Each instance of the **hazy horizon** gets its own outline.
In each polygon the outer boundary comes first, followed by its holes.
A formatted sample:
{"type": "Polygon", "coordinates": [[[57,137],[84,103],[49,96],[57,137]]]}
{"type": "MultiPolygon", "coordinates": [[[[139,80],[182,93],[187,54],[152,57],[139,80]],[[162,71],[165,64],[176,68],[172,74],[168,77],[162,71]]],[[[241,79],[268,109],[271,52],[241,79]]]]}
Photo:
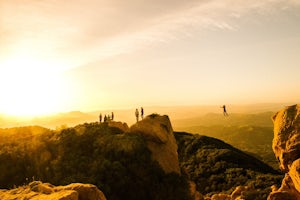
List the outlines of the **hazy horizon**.
{"type": "MultiPolygon", "coordinates": [[[[175,128],[182,127],[181,125],[192,126],[203,124],[203,119],[206,119],[205,124],[218,124],[218,123],[230,125],[232,123],[239,123],[240,117],[253,116],[262,115],[265,117],[267,113],[267,117],[271,125],[271,118],[274,113],[288,106],[295,104],[296,103],[280,103],[276,104],[268,103],[262,104],[248,104],[232,105],[230,104],[226,105],[228,114],[229,112],[229,117],[223,117],[223,110],[220,105],[205,105],[183,106],[148,106],[144,107],[144,115],[147,116],[154,113],[162,115],[168,115],[175,128]],[[211,119],[208,122],[207,119],[211,119]]],[[[22,117],[0,114],[0,128],[7,128],[25,126],[41,126],[53,129],[61,127],[70,127],[85,123],[99,122],[99,114],[106,115],[111,115],[111,112],[114,112],[114,121],[126,123],[130,126],[136,122],[135,111],[136,108],[140,109],[137,105],[135,108],[113,109],[100,109],[86,112],[78,110],[77,111],[61,112],[49,115],[26,117],[22,117]]],[[[248,122],[252,124],[257,122],[248,122]]]]}
{"type": "Polygon", "coordinates": [[[280,0],[276,1],[262,0],[243,1],[241,0],[173,1],[95,0],[54,1],[46,0],[10,1],[0,0],[0,87],[2,94],[0,100],[0,113],[19,116],[39,116],[76,110],[83,111],[144,107],[159,105],[163,106],[222,105],[231,105],[265,103],[300,102],[300,93],[298,92],[300,68],[299,54],[300,50],[300,0],[280,0]]]}
{"type": "MultiPolygon", "coordinates": [[[[100,107],[93,109],[86,110],[82,109],[72,110],[63,110],[46,114],[42,114],[26,116],[10,114],[8,113],[0,112],[0,115],[5,116],[25,118],[45,117],[59,114],[74,113],[78,112],[79,113],[97,113],[101,112],[124,111],[129,111],[127,110],[135,111],[136,108],[140,110],[141,107],[145,108],[150,109],[150,113],[148,109],[148,115],[156,112],[155,110],[161,111],[164,110],[170,110],[174,111],[178,110],[182,111],[186,110],[189,111],[195,109],[203,109],[205,110],[204,114],[211,113],[218,113],[222,112],[222,105],[226,105],[227,109],[229,108],[231,112],[238,113],[256,113],[270,111],[275,111],[284,107],[294,105],[299,103],[300,101],[296,101],[294,102],[288,102],[270,103],[266,102],[262,103],[256,103],[234,104],[197,104],[183,105],[185,104],[179,105],[146,105],[148,106],[138,105],[126,107],[112,107],[106,108],[100,107]]],[[[161,114],[167,114],[166,112],[161,114]]]]}

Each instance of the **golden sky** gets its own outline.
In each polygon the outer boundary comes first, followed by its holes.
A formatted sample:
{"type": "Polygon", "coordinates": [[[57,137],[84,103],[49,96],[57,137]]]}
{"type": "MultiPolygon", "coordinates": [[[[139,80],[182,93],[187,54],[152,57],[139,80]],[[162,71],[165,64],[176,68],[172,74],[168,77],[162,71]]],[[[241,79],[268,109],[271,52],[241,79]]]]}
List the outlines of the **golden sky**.
{"type": "Polygon", "coordinates": [[[230,104],[272,102],[300,102],[299,88],[300,84],[300,0],[163,0],[71,0],[0,0],[0,113],[20,115],[35,115],[74,110],[86,111],[113,108],[131,108],[158,105],[164,106],[173,105],[230,104]]]}

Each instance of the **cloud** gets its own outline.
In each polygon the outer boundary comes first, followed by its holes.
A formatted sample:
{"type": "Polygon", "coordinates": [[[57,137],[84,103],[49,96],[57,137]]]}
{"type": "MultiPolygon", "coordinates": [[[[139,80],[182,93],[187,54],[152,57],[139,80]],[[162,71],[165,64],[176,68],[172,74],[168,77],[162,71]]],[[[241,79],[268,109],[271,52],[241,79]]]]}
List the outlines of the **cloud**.
{"type": "MultiPolygon", "coordinates": [[[[117,34],[110,37],[104,42],[100,40],[93,40],[94,46],[92,52],[95,52],[99,59],[124,53],[133,51],[153,44],[154,43],[164,43],[182,39],[203,30],[224,30],[233,31],[239,28],[237,20],[242,20],[243,17],[249,15],[271,15],[279,11],[300,4],[296,1],[279,1],[267,0],[263,1],[259,0],[249,0],[237,1],[231,0],[227,1],[215,0],[210,1],[199,1],[185,2],[184,6],[178,3],[179,6],[168,9],[168,12],[154,12],[151,17],[147,18],[141,13],[137,14],[145,18],[129,30],[121,31],[117,34]]],[[[135,16],[130,20],[134,20],[134,18],[139,16],[135,16]]],[[[134,10],[129,9],[131,13],[134,10]]],[[[155,3],[159,5],[159,1],[155,3]]]]}
{"type": "Polygon", "coordinates": [[[0,53],[21,54],[29,49],[32,55],[47,60],[55,59],[64,61],[71,67],[117,55],[134,51],[156,43],[167,42],[183,39],[203,30],[223,30],[232,31],[238,29],[238,20],[242,20],[245,15],[268,15],[300,4],[299,0],[204,0],[200,1],[194,0],[185,1],[179,0],[153,0],[149,1],[131,0],[72,0],[67,1],[51,0],[29,0],[25,2],[20,0],[1,2],[0,7],[1,14],[0,53]]]}

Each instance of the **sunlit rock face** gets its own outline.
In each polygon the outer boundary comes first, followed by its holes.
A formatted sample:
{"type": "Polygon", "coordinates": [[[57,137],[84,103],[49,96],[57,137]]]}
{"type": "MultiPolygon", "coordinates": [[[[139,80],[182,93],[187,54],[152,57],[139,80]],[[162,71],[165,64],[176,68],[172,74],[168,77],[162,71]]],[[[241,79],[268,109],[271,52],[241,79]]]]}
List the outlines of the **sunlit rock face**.
{"type": "Polygon", "coordinates": [[[292,180],[288,173],[287,173],[282,181],[281,187],[277,190],[272,191],[268,197],[268,200],[299,200],[300,198],[300,194],[296,189],[292,180]]]}
{"type": "Polygon", "coordinates": [[[130,134],[138,134],[144,137],[146,141],[148,147],[152,154],[152,159],[157,161],[165,172],[168,173],[174,172],[180,174],[180,170],[179,165],[177,149],[178,147],[173,133],[173,129],[170,121],[168,116],[165,115],[163,116],[155,114],[152,114],[130,127],[130,134]]]}
{"type": "Polygon", "coordinates": [[[300,157],[300,105],[294,105],[282,110],[275,114],[273,118],[274,128],[274,137],[272,146],[276,157],[280,163],[280,168],[284,171],[289,171],[289,168],[293,162],[300,157]]]}
{"type": "Polygon", "coordinates": [[[287,174],[286,175],[282,182],[281,186],[278,190],[274,191],[270,194],[268,198],[269,200],[290,199],[300,199],[300,105],[294,105],[286,108],[280,111],[273,116],[274,130],[274,137],[272,146],[276,157],[280,163],[280,169],[287,174]]]}
{"type": "Polygon", "coordinates": [[[58,186],[56,187],[48,183],[43,183],[39,181],[35,181],[26,186],[25,186],[10,190],[0,190],[0,199],[3,200],[21,199],[34,200],[106,200],[106,197],[104,195],[96,186],[89,184],[74,183],[66,186],[58,186]]]}

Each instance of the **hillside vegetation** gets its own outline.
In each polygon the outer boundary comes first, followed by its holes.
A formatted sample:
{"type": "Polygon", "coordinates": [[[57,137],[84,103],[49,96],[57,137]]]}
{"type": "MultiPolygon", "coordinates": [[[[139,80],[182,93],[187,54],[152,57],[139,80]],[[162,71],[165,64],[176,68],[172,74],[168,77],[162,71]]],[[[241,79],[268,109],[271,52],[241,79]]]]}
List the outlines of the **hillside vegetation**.
{"type": "Polygon", "coordinates": [[[249,153],[270,165],[275,169],[278,169],[278,162],[275,157],[272,149],[273,129],[272,127],[247,126],[208,126],[210,127],[202,126],[198,126],[194,127],[186,128],[187,131],[193,133],[197,133],[208,136],[220,139],[228,143],[237,148],[249,153]]]}
{"type": "Polygon", "coordinates": [[[92,123],[88,124],[79,125],[73,128],[64,129],[58,132],[47,130],[42,134],[31,133],[26,134],[26,138],[22,135],[21,129],[27,130],[27,128],[19,128],[19,135],[13,134],[12,138],[4,134],[0,134],[0,188],[10,188],[16,185],[21,185],[34,179],[49,182],[55,185],[66,185],[75,182],[89,183],[97,185],[104,193],[108,199],[112,200],[117,199],[171,199],[189,199],[188,185],[185,178],[177,174],[171,173],[166,175],[157,162],[152,161],[150,152],[146,147],[145,142],[141,136],[130,134],[122,134],[121,130],[116,128],[110,127],[105,124],[92,123]]]}
{"type": "MultiPolygon", "coordinates": [[[[38,180],[56,185],[65,185],[75,182],[90,183],[95,185],[104,192],[105,196],[110,200],[128,199],[132,200],[139,199],[173,199],[183,200],[190,199],[189,180],[195,182],[198,191],[204,194],[210,194],[220,192],[231,192],[237,185],[248,185],[256,189],[257,200],[264,199],[266,193],[270,191],[269,187],[274,184],[279,184],[281,177],[275,170],[257,159],[219,140],[204,136],[175,132],[174,134],[177,141],[179,161],[182,175],[175,173],[165,173],[158,162],[152,160],[152,155],[146,144],[146,139],[139,134],[124,132],[119,128],[111,127],[106,123],[86,123],[73,127],[55,131],[39,127],[25,127],[0,130],[0,188],[9,188],[27,183],[33,180],[38,180]]],[[[249,197],[244,199],[254,200],[249,197]]]]}
{"type": "Polygon", "coordinates": [[[243,198],[245,199],[253,200],[253,194],[257,200],[258,199],[265,200],[271,190],[270,186],[280,184],[282,177],[279,173],[263,162],[245,153],[220,140],[196,134],[192,134],[181,132],[174,133],[178,143],[178,150],[181,168],[183,172],[188,178],[196,183],[197,190],[204,194],[219,192],[224,192],[231,193],[236,186],[243,185],[249,186],[256,191],[243,198]]]}
{"type": "Polygon", "coordinates": [[[178,131],[182,131],[204,135],[220,139],[242,150],[251,154],[272,166],[273,168],[278,169],[278,163],[274,155],[272,148],[273,131],[273,127],[271,117],[273,116],[273,112],[263,112],[265,113],[247,114],[231,114],[227,117],[225,117],[221,114],[208,114],[201,117],[188,119],[177,122],[175,121],[174,125],[178,131]]]}

